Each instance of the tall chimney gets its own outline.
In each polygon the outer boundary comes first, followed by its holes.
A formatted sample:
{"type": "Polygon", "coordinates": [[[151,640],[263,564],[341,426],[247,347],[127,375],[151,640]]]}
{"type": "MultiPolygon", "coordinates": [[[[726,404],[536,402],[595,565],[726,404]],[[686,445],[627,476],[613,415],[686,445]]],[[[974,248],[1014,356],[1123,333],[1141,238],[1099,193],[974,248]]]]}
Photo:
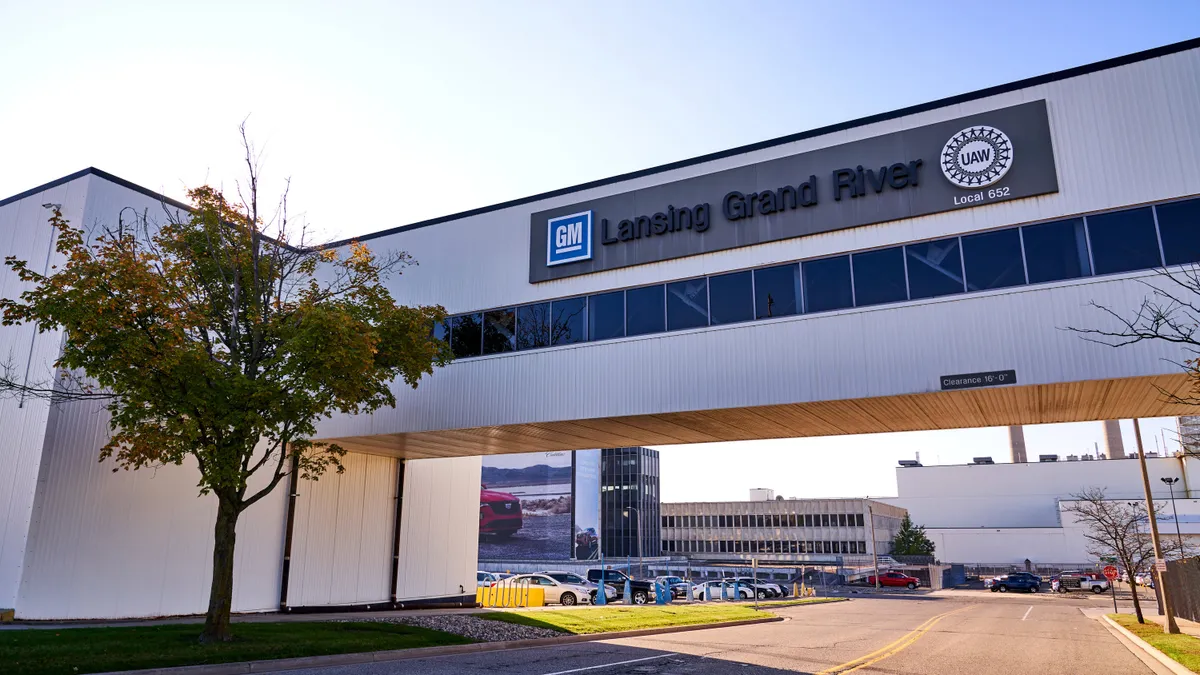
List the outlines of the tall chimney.
{"type": "Polygon", "coordinates": [[[1026,446],[1023,431],[1023,427],[1018,425],[1008,427],[1010,442],[1010,448],[1011,462],[1016,463],[1023,463],[1027,462],[1026,446]]]}
{"type": "Polygon", "coordinates": [[[1107,420],[1103,422],[1106,448],[1106,453],[1109,459],[1121,459],[1125,458],[1125,454],[1121,429],[1119,420],[1107,420]]]}

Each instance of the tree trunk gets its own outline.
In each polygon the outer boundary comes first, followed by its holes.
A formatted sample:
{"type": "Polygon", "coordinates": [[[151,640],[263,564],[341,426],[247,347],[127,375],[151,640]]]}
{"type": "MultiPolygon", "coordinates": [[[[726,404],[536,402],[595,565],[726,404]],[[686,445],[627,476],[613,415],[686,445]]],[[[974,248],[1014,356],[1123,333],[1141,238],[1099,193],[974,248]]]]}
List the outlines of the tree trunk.
{"type": "Polygon", "coordinates": [[[211,586],[209,604],[203,632],[199,641],[206,643],[232,641],[230,620],[233,586],[234,556],[237,520],[239,512],[234,500],[218,496],[218,509],[214,531],[214,544],[211,586]]]}
{"type": "Polygon", "coordinates": [[[1138,597],[1136,579],[1131,566],[1126,566],[1128,578],[1130,585],[1133,602],[1137,619],[1140,624],[1144,624],[1145,622],[1140,605],[1140,602],[1138,597]]]}

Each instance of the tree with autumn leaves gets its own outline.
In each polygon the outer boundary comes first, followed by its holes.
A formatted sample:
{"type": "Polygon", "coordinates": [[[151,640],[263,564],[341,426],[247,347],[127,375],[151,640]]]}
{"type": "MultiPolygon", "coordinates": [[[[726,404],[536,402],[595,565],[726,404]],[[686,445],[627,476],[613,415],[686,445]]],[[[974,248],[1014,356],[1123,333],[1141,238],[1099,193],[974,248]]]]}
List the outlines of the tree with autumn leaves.
{"type": "Polygon", "coordinates": [[[62,261],[45,275],[11,256],[4,264],[29,286],[17,299],[0,299],[3,325],[36,324],[41,331],[62,329],[66,336],[54,379],[32,384],[0,372],[0,393],[63,400],[101,399],[111,415],[111,438],[98,453],[128,470],[194,460],[199,472],[198,493],[217,497],[211,589],[202,642],[231,640],[230,624],[236,528],[240,515],[292,475],[314,480],[327,470],[340,471],[345,450],[335,444],[311,440],[319,420],[334,413],[361,413],[396,404],[390,385],[399,378],[411,386],[451,358],[446,343],[433,337],[431,327],[446,317],[441,306],[398,306],[384,282],[414,262],[402,252],[380,257],[358,242],[341,249],[309,247],[289,230],[285,194],[266,222],[260,213],[257,160],[246,142],[249,177],[234,202],[212,186],[190,190],[191,212],[179,215],[167,209],[162,223],[153,223],[144,213],[89,232],[72,227],[55,207],[49,220],[62,261]]]}

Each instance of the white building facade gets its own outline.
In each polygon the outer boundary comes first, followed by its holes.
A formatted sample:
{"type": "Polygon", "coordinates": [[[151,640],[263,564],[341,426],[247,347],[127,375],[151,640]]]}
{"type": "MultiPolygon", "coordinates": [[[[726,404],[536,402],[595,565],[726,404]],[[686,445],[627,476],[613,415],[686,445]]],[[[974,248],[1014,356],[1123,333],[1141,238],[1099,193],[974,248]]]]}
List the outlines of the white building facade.
{"type": "MultiPolygon", "coordinates": [[[[936,558],[947,563],[985,564],[1014,564],[1029,560],[1038,564],[1078,566],[1097,562],[1089,552],[1084,528],[1068,510],[1076,495],[1093,488],[1103,489],[1108,499],[1144,504],[1144,486],[1137,459],[1127,459],[901,467],[897,469],[898,498],[882,500],[907,510],[916,525],[922,525],[936,546],[936,558]]],[[[1160,536],[1181,537],[1191,545],[1200,544],[1200,499],[1195,498],[1195,481],[1200,479],[1200,457],[1147,457],[1147,465],[1153,497],[1162,510],[1159,516],[1160,536]],[[1179,480],[1172,487],[1161,480],[1165,477],[1179,480]]]]}
{"type": "MultiPolygon", "coordinates": [[[[1188,386],[1172,363],[1186,358],[1182,349],[1152,342],[1116,350],[1083,341],[1062,327],[1102,325],[1090,302],[1134,310],[1156,268],[1200,261],[1200,41],[1195,41],[361,237],[375,251],[404,250],[421,262],[394,281],[393,294],[401,303],[442,304],[454,317],[442,331],[460,357],[413,389],[396,385],[397,408],[327,420],[318,432],[353,452],[345,474],[298,487],[294,505],[282,489],[243,515],[235,593],[237,610],[454,600],[467,596],[476,562],[479,455],[1107,419],[1182,414],[1157,393],[1188,386]]],[[[214,502],[195,496],[195,471],[187,466],[115,474],[94,459],[108,431],[96,410],[4,399],[0,412],[0,604],[27,618],[117,617],[203,612],[214,502]]],[[[45,266],[55,263],[44,204],[59,204],[72,224],[114,223],[123,209],[184,208],[118,178],[87,169],[0,202],[0,252],[45,266]]],[[[63,337],[23,326],[0,328],[0,354],[34,374],[49,372],[63,337]]],[[[0,272],[0,298],[23,290],[11,274],[0,272]]]]}

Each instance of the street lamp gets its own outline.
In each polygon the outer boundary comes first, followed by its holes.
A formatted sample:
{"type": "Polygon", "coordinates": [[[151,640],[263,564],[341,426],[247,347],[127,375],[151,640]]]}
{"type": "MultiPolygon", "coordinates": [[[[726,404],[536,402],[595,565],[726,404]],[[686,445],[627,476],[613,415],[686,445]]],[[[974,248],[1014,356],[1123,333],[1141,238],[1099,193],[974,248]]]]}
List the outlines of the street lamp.
{"type": "Polygon", "coordinates": [[[1178,516],[1173,491],[1173,487],[1180,479],[1177,477],[1162,477],[1161,480],[1170,487],[1170,491],[1172,508],[1177,532],[1177,539],[1179,547],[1179,555],[1181,559],[1184,555],[1184,552],[1178,516]]]}
{"type": "Polygon", "coordinates": [[[629,506],[623,509],[623,516],[628,519],[632,510],[637,513],[637,546],[639,561],[639,566],[640,574],[645,575],[643,556],[642,545],[643,535],[640,508],[629,506]]]}

